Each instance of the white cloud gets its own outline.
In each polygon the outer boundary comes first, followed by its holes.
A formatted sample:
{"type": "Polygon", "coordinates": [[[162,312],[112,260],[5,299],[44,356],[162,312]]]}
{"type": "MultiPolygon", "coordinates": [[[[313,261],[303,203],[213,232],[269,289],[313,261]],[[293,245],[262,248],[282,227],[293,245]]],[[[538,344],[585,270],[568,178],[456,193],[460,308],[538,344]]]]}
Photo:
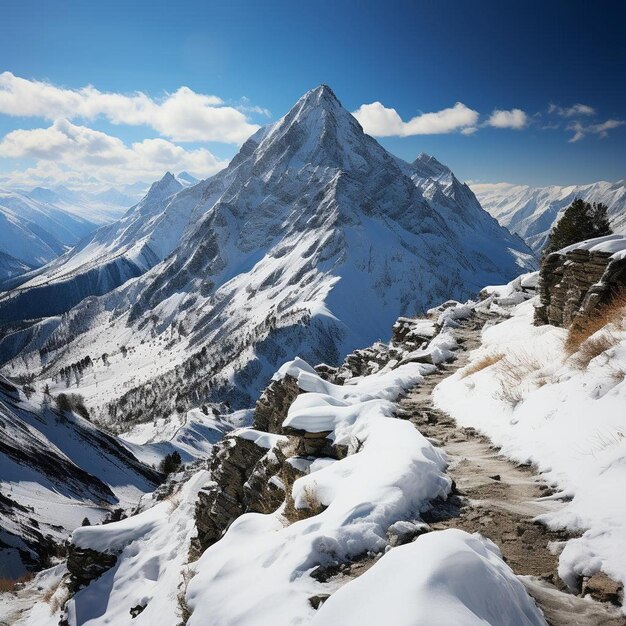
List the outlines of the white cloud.
{"type": "Polygon", "coordinates": [[[528,116],[523,110],[515,108],[510,110],[494,110],[486,123],[489,126],[497,128],[508,128],[520,130],[524,128],[528,123],[528,116]]]}
{"type": "Polygon", "coordinates": [[[548,112],[552,114],[556,114],[562,117],[587,116],[594,115],[596,112],[594,108],[588,105],[578,103],[568,107],[563,108],[553,104],[549,104],[548,112]]]}
{"type": "MultiPolygon", "coordinates": [[[[81,119],[92,120],[100,116],[115,124],[138,125],[149,126],[164,136],[176,141],[213,141],[240,144],[260,127],[250,122],[243,111],[225,105],[219,97],[197,93],[185,86],[159,100],[153,99],[140,91],[130,95],[110,92],[102,92],[91,86],[75,89],[60,88],[49,83],[21,78],[5,71],[0,76],[0,113],[15,116],[39,117],[53,121],[59,119],[81,119]]],[[[246,104],[245,111],[266,113],[264,109],[252,107],[246,104]]]]}
{"type": "Polygon", "coordinates": [[[624,125],[626,122],[622,120],[610,119],[602,123],[589,125],[584,125],[578,121],[574,122],[568,126],[568,130],[569,130],[575,133],[569,140],[570,143],[579,141],[588,134],[594,134],[603,138],[608,136],[608,131],[624,125]]]}
{"type": "Polygon", "coordinates": [[[475,126],[479,116],[478,112],[471,109],[458,101],[453,107],[434,112],[421,114],[412,118],[405,123],[395,109],[386,107],[379,102],[369,104],[364,104],[353,114],[363,127],[366,133],[375,136],[398,136],[403,137],[415,135],[444,134],[458,131],[475,126]]]}
{"type": "Polygon", "coordinates": [[[161,177],[166,170],[179,171],[186,170],[200,178],[205,178],[223,168],[228,163],[217,158],[209,151],[203,148],[187,150],[162,138],[146,139],[128,146],[118,138],[90,128],[73,124],[66,119],[57,120],[47,128],[10,131],[0,142],[0,157],[19,159],[36,159],[36,165],[23,172],[14,172],[8,176],[8,180],[14,182],[20,180],[22,184],[38,184],[51,179],[58,183],[63,180],[94,181],[109,184],[131,183],[140,180],[150,181],[161,177]]]}

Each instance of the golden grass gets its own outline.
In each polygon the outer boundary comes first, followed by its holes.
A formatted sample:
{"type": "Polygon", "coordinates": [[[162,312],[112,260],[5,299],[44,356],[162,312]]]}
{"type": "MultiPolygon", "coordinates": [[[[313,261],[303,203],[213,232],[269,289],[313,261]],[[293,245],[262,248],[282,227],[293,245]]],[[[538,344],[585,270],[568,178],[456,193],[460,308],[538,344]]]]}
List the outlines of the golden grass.
{"type": "Polygon", "coordinates": [[[582,345],[594,334],[608,325],[613,324],[623,329],[626,318],[626,289],[615,293],[609,303],[600,306],[593,310],[591,314],[582,319],[578,319],[569,327],[565,343],[565,351],[568,356],[573,354],[579,350],[582,345]]]}
{"type": "Polygon", "coordinates": [[[323,511],[325,507],[321,503],[316,494],[314,489],[310,485],[304,486],[303,494],[303,498],[305,502],[307,509],[313,512],[313,516],[323,511]]]}
{"type": "Polygon", "coordinates": [[[192,611],[187,602],[186,598],[186,594],[189,582],[193,578],[194,572],[188,568],[181,571],[182,581],[179,586],[180,590],[177,596],[177,605],[181,620],[180,625],[182,626],[186,625],[192,614],[192,611]]]}
{"type": "Polygon", "coordinates": [[[50,608],[50,611],[53,615],[62,609],[70,598],[70,593],[69,589],[65,586],[59,585],[58,589],[51,588],[52,594],[48,600],[50,608]]]}
{"type": "Polygon", "coordinates": [[[471,363],[464,368],[463,369],[460,374],[460,378],[464,378],[483,370],[499,362],[504,358],[504,354],[499,353],[495,353],[483,357],[471,363]]]}
{"type": "Polygon", "coordinates": [[[536,358],[525,352],[517,352],[517,353],[505,356],[498,362],[497,369],[497,376],[500,388],[495,396],[514,406],[522,400],[521,384],[529,376],[541,370],[542,365],[536,358]]]}
{"type": "Polygon", "coordinates": [[[19,586],[33,579],[35,575],[31,573],[27,573],[22,576],[16,579],[0,578],[0,592],[11,593],[15,592],[19,586]]]}
{"type": "Polygon", "coordinates": [[[582,370],[586,369],[592,360],[618,344],[620,340],[610,332],[605,332],[591,337],[585,340],[579,347],[576,353],[572,356],[571,363],[577,368],[582,370]]]}

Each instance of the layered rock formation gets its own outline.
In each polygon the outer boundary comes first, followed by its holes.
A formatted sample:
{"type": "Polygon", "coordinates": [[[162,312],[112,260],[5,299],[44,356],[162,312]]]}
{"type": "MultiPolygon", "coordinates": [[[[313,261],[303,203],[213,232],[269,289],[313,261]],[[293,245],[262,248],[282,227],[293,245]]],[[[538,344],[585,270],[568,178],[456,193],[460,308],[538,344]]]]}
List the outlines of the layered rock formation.
{"type": "Polygon", "coordinates": [[[590,315],[598,306],[608,303],[617,292],[626,288],[626,258],[619,252],[622,245],[626,246],[626,239],[616,236],[608,236],[575,245],[549,255],[542,264],[539,285],[540,304],[535,311],[535,325],[549,324],[568,328],[579,316],[584,317],[590,315]]]}
{"type": "Polygon", "coordinates": [[[281,448],[288,443],[287,437],[273,435],[246,428],[227,435],[217,448],[210,462],[210,468],[215,482],[199,492],[195,514],[198,536],[192,549],[201,553],[221,537],[223,533],[236,518],[246,512],[268,513],[277,509],[284,499],[284,489],[282,481],[277,477],[285,457],[281,448]]]}
{"type": "MultiPolygon", "coordinates": [[[[312,462],[321,458],[338,460],[358,451],[359,441],[352,451],[347,445],[335,444],[329,437],[330,431],[313,432],[283,425],[289,409],[296,398],[307,391],[299,386],[298,380],[287,371],[280,370],[255,403],[254,428],[242,428],[228,434],[215,448],[208,466],[215,482],[199,491],[195,512],[196,525],[198,533],[190,549],[196,557],[221,538],[224,533],[237,517],[247,512],[270,513],[282,506],[286,520],[292,522],[316,514],[321,504],[312,500],[306,504],[306,508],[297,508],[291,494],[295,481],[308,473],[312,462]]],[[[351,379],[376,373],[383,368],[393,368],[420,349],[424,349],[441,328],[439,324],[431,319],[400,318],[394,326],[393,340],[388,344],[377,342],[370,347],[352,352],[337,369],[323,364],[315,367],[315,373],[334,384],[342,385],[351,379]]]]}

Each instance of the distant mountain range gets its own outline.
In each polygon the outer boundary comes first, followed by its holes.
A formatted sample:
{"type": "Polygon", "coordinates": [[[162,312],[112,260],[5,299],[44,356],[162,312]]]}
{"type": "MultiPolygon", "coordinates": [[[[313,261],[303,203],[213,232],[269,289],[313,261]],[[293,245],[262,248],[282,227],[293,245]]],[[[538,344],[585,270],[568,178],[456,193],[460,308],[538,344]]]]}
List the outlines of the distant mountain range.
{"type": "Polygon", "coordinates": [[[5,373],[15,375],[28,371],[53,384],[60,369],[89,355],[93,364],[78,385],[97,416],[124,424],[155,419],[203,402],[227,403],[231,408],[249,407],[278,365],[297,354],[313,362],[337,363],[350,350],[386,336],[398,315],[418,313],[448,297],[466,298],[486,284],[500,284],[535,266],[533,254],[520,238],[508,232],[483,210],[470,189],[434,158],[424,154],[409,164],[390,154],[361,128],[328,87],[321,86],[305,94],[285,117],[252,135],[226,169],[209,179],[185,188],[171,174],[154,184],[144,199],[117,222],[103,228],[56,262],[29,276],[29,281],[0,299],[0,319],[5,321],[5,335],[0,344],[5,373]],[[61,317],[64,307],[84,298],[61,317]]]}
{"type": "MultiPolygon", "coordinates": [[[[0,289],[6,289],[25,281],[25,274],[57,259],[102,225],[117,221],[146,191],[149,186],[143,182],[117,189],[112,188],[93,194],[81,191],[73,191],[61,185],[51,188],[38,187],[25,191],[0,189],[0,289]]],[[[177,176],[181,188],[199,182],[192,176],[185,171],[177,176]]]]}
{"type": "Polygon", "coordinates": [[[59,256],[96,228],[96,224],[80,216],[59,208],[54,204],[15,192],[0,190],[0,286],[8,280],[24,272],[42,265],[59,256]]]}
{"type": "Polygon", "coordinates": [[[474,184],[470,186],[483,207],[504,226],[522,237],[535,252],[540,252],[546,243],[551,230],[566,208],[577,198],[590,202],[602,202],[608,206],[613,231],[620,234],[626,234],[626,181],[622,180],[613,183],[602,181],[586,185],[562,186],[553,186],[538,188],[522,185],[515,185],[506,183],[486,184],[474,184]]]}

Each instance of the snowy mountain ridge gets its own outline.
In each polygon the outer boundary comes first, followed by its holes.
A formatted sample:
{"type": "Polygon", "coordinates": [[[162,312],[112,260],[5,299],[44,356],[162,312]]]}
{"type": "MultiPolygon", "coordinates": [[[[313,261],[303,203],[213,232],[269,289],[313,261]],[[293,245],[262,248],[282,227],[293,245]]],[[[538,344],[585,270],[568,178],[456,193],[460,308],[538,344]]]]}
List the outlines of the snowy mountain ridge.
{"type": "MultiPolygon", "coordinates": [[[[34,325],[10,332],[0,345],[7,373],[17,374],[25,367],[47,380],[65,364],[90,354],[94,365],[78,386],[99,416],[127,425],[144,420],[145,406],[158,406],[159,418],[202,402],[228,402],[232,408],[248,407],[280,363],[297,354],[316,362],[337,363],[346,352],[385,336],[398,315],[415,313],[451,296],[462,297],[476,293],[485,283],[502,283],[535,264],[529,249],[482,210],[474,195],[445,168],[423,157],[413,164],[402,162],[365,133],[354,117],[343,108],[330,88],[321,86],[305,94],[280,121],[253,134],[227,168],[207,180],[154,203],[142,202],[124,217],[134,262],[164,242],[172,244],[167,256],[145,274],[100,297],[86,299],[62,317],[49,317],[34,325]],[[97,357],[106,351],[107,363],[97,357]]],[[[16,292],[0,303],[0,314],[16,310],[16,292]]]]}
{"type": "Polygon", "coordinates": [[[3,301],[1,318],[4,322],[62,314],[88,296],[101,295],[110,291],[135,276],[139,276],[162,260],[174,247],[188,222],[188,216],[199,197],[200,189],[189,198],[184,195],[173,208],[168,207],[167,199],[192,184],[192,178],[181,179],[168,172],[161,179],[152,184],[143,198],[115,222],[102,226],[65,253],[44,266],[20,276],[7,284],[16,289],[3,301]]]}
{"type": "Polygon", "coordinates": [[[45,200],[40,200],[17,192],[0,189],[0,253],[4,259],[0,266],[0,289],[5,282],[26,271],[40,266],[59,256],[96,228],[96,224],[45,200]]]}
{"type": "Polygon", "coordinates": [[[25,571],[25,565],[31,569],[45,565],[58,547],[86,516],[93,524],[100,521],[115,508],[133,507],[142,495],[153,490],[161,477],[156,471],[140,462],[119,440],[100,430],[86,419],[68,410],[59,410],[51,396],[36,391],[28,386],[20,387],[0,376],[0,426],[2,430],[0,451],[0,577],[20,577],[25,571]]]}
{"type": "Polygon", "coordinates": [[[551,230],[566,209],[577,197],[589,202],[601,202],[607,205],[612,227],[615,233],[626,234],[626,180],[613,182],[601,181],[586,185],[554,186],[539,188],[523,185],[515,185],[507,183],[477,183],[470,186],[484,208],[504,226],[524,239],[535,252],[540,252],[546,243],[551,230]]]}

